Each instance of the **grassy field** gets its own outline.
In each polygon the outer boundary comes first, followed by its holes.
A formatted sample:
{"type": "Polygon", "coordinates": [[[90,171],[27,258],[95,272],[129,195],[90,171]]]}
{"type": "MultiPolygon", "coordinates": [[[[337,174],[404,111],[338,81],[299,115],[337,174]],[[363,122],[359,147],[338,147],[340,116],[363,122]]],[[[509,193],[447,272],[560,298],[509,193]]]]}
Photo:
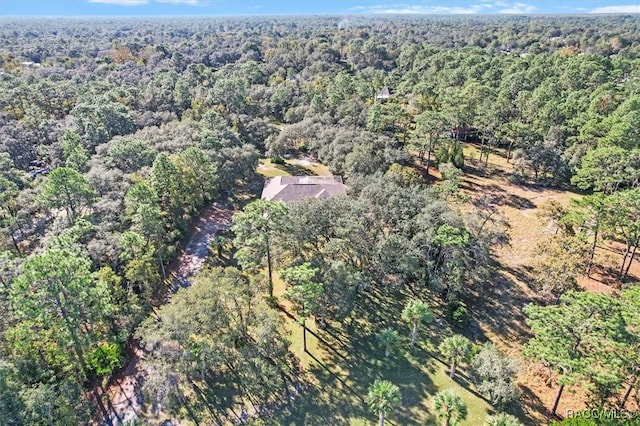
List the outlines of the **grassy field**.
{"type": "MultiPolygon", "coordinates": [[[[506,221],[509,244],[493,249],[494,266],[491,281],[480,288],[472,288],[466,298],[467,306],[478,329],[478,339],[494,341],[504,352],[520,358],[521,347],[530,336],[522,308],[528,304],[538,302],[537,294],[526,284],[530,281],[531,266],[535,260],[535,247],[541,241],[552,236],[556,229],[539,217],[538,211],[546,202],[555,201],[566,207],[571,200],[582,195],[565,190],[513,183],[510,179],[513,165],[507,162],[503,151],[498,150],[490,155],[487,168],[475,163],[480,153],[475,146],[468,143],[465,147],[465,175],[461,190],[472,199],[484,195],[492,196],[499,212],[506,221]]],[[[519,417],[531,425],[547,424],[551,421],[546,409],[551,406],[556,387],[547,387],[543,378],[525,364],[518,378],[518,385],[521,396],[522,413],[519,417]]],[[[584,407],[580,396],[567,393],[561,402],[560,413],[569,408],[584,407]]]]}
{"type": "Polygon", "coordinates": [[[273,164],[269,158],[264,158],[259,160],[259,164],[256,172],[266,178],[278,176],[298,175],[296,176],[305,175],[332,176],[332,174],[327,167],[309,158],[294,158],[286,159],[284,164],[273,164]]]}
{"type": "MultiPolygon", "coordinates": [[[[448,366],[435,348],[446,334],[447,326],[440,320],[421,328],[417,347],[410,347],[410,326],[400,320],[400,313],[409,296],[399,291],[398,293],[369,295],[358,305],[367,307],[366,311],[357,308],[353,316],[342,323],[330,323],[326,330],[319,330],[312,321],[307,321],[310,331],[308,335],[308,352],[303,351],[302,327],[298,322],[286,316],[286,326],[290,333],[291,349],[299,358],[302,366],[312,379],[313,385],[298,398],[292,406],[279,412],[271,418],[262,420],[271,425],[374,425],[377,418],[368,408],[364,398],[371,383],[378,378],[390,380],[401,388],[402,406],[388,417],[388,425],[437,425],[431,405],[431,397],[440,390],[451,389],[461,396],[468,408],[469,414],[463,425],[481,425],[491,407],[471,388],[463,366],[453,381],[448,377],[448,366]],[[394,327],[403,338],[392,349],[390,358],[386,358],[375,337],[376,333],[384,327],[394,327]]],[[[281,297],[284,292],[284,284],[276,277],[274,285],[275,295],[280,297],[281,305],[290,312],[292,307],[281,297]]]]}

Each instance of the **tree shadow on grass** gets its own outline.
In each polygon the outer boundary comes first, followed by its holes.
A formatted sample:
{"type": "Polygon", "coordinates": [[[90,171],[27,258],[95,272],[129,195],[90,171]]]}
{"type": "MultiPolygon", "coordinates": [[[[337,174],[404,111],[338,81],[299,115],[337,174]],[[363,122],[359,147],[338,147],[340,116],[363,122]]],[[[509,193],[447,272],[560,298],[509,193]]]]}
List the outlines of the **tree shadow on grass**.
{"type": "Polygon", "coordinates": [[[469,377],[461,369],[457,369],[453,381],[458,384],[477,398],[485,401],[491,405],[491,401],[481,394],[474,389],[469,377]]]}
{"type": "Polygon", "coordinates": [[[552,416],[551,415],[548,409],[539,398],[529,387],[520,384],[519,388],[521,392],[521,404],[517,404],[509,410],[514,415],[520,419],[526,426],[534,426],[540,423],[539,419],[534,422],[532,414],[535,413],[543,413],[548,421],[554,421],[558,419],[552,416]]]}
{"type": "MultiPolygon", "coordinates": [[[[400,388],[402,396],[402,409],[396,411],[387,419],[388,424],[417,425],[433,419],[424,405],[427,396],[436,393],[437,389],[430,376],[435,369],[425,368],[433,363],[426,351],[416,348],[410,349],[409,342],[411,327],[403,322],[402,341],[391,347],[391,357],[384,357],[384,351],[376,337],[376,332],[388,325],[397,328],[400,313],[408,296],[391,292],[387,295],[363,296],[365,300],[361,300],[354,314],[355,319],[346,326],[351,337],[348,341],[349,347],[344,354],[339,355],[333,350],[328,350],[321,344],[324,353],[322,357],[327,366],[338,366],[343,373],[343,379],[357,395],[366,395],[369,387],[375,379],[389,380],[400,388]],[[367,306],[366,310],[361,306],[367,306]]],[[[427,331],[427,327],[421,327],[421,333],[423,340],[427,331]]],[[[341,338],[343,346],[347,347],[347,339],[341,338]]]]}
{"type": "Polygon", "coordinates": [[[307,353],[315,362],[309,371],[317,378],[317,383],[305,391],[293,404],[265,419],[266,424],[275,425],[349,425],[352,418],[364,418],[373,419],[371,413],[369,413],[363,396],[357,394],[353,388],[343,379],[333,373],[327,365],[312,354],[307,353]]]}
{"type": "Polygon", "coordinates": [[[523,307],[535,301],[518,284],[504,272],[512,273],[516,278],[524,277],[525,272],[513,270],[502,265],[493,276],[491,281],[480,287],[472,288],[464,300],[474,319],[493,335],[500,336],[507,341],[523,343],[530,335],[530,331],[526,325],[523,307]]]}
{"type": "MultiPolygon", "coordinates": [[[[375,288],[371,288],[367,293],[361,294],[361,298],[355,306],[353,316],[357,318],[362,318],[366,323],[375,325],[377,331],[387,327],[391,327],[396,326],[401,323],[406,324],[400,317],[405,304],[409,300],[413,298],[404,292],[399,290],[380,291],[375,288]]],[[[407,324],[407,332],[410,333],[410,328],[407,324]]]]}
{"type": "Polygon", "coordinates": [[[489,198],[493,206],[506,206],[518,209],[532,209],[537,208],[535,204],[527,198],[511,193],[502,186],[495,184],[475,183],[471,180],[466,180],[459,186],[463,189],[474,194],[481,194],[483,198],[489,198]]]}
{"type": "Polygon", "coordinates": [[[307,355],[308,355],[321,367],[328,373],[332,375],[335,380],[336,380],[355,397],[359,399],[363,403],[365,403],[365,399],[363,395],[359,393],[352,387],[336,374],[332,372],[330,368],[324,363],[309,351],[306,351],[307,355]]]}
{"type": "Polygon", "coordinates": [[[293,176],[315,176],[316,174],[311,170],[305,167],[295,164],[286,163],[277,165],[278,168],[280,168],[288,173],[293,176]]]}
{"type": "MultiPolygon", "coordinates": [[[[452,381],[456,383],[479,399],[483,400],[490,404],[490,402],[486,397],[475,390],[470,377],[462,367],[458,366],[452,381]]],[[[436,372],[436,365],[443,367],[448,371],[450,367],[450,363],[446,360],[442,358],[436,353],[419,346],[416,346],[415,350],[422,353],[424,358],[432,361],[431,363],[430,372],[436,372]]]]}
{"type": "Polygon", "coordinates": [[[318,340],[319,353],[306,353],[313,361],[310,371],[318,380],[312,391],[307,391],[304,396],[305,401],[297,404],[287,413],[281,413],[276,424],[316,424],[347,425],[352,419],[363,418],[368,419],[367,425],[375,420],[374,414],[369,411],[365,400],[369,387],[375,379],[389,380],[400,387],[402,396],[402,408],[391,414],[387,420],[389,425],[414,425],[423,424],[427,414],[423,405],[426,395],[435,393],[436,389],[430,377],[423,369],[424,360],[416,360],[405,356],[406,351],[400,347],[393,348],[391,357],[385,359],[383,350],[374,335],[362,332],[365,328],[361,321],[353,321],[354,337],[348,340],[341,338],[342,344],[337,348],[328,342],[331,338],[322,331],[309,333],[318,340]]]}
{"type": "Polygon", "coordinates": [[[388,420],[389,424],[414,425],[423,424],[425,414],[421,407],[426,396],[435,393],[436,389],[435,385],[429,376],[423,369],[424,360],[417,360],[406,356],[407,350],[403,347],[394,347],[390,357],[385,357],[374,336],[366,336],[359,339],[354,345],[352,361],[348,364],[348,377],[353,381],[352,386],[359,394],[366,395],[371,384],[377,379],[389,380],[400,388],[403,409],[394,412],[388,420]],[[415,415],[416,410],[420,411],[420,416],[415,415]]]}
{"type": "MultiPolygon", "coordinates": [[[[346,360],[346,356],[340,353],[335,347],[319,334],[307,327],[306,330],[307,333],[313,336],[322,344],[324,348],[331,351],[338,356],[346,360]]],[[[287,317],[296,322],[298,322],[298,319],[281,305],[276,303],[276,308],[281,312],[285,314],[287,317]]],[[[309,356],[314,357],[310,352],[305,350],[305,351],[309,356]]],[[[348,349],[348,348],[344,343],[342,346],[348,349]]],[[[303,326],[299,323],[300,327],[303,326]]]]}
{"type": "Polygon", "coordinates": [[[336,343],[344,349],[350,349],[350,342],[351,338],[341,329],[333,326],[331,324],[327,324],[327,325],[323,330],[322,328],[322,333],[326,335],[331,338],[331,343],[336,343]]]}
{"type": "MultiPolygon", "coordinates": [[[[369,411],[365,399],[369,388],[375,379],[389,380],[400,388],[402,397],[402,407],[388,416],[387,424],[408,425],[436,424],[430,408],[426,405],[429,395],[433,395],[443,386],[434,384],[433,376],[449,366],[433,349],[440,338],[437,331],[441,329],[441,324],[422,325],[419,330],[419,344],[413,347],[409,343],[412,326],[399,318],[405,303],[411,299],[430,300],[427,289],[419,288],[414,295],[405,289],[382,291],[373,290],[369,293],[360,295],[352,315],[342,323],[333,323],[324,330],[311,331],[309,339],[317,339],[318,345],[311,345],[314,353],[306,352],[312,361],[308,371],[316,378],[316,383],[309,389],[291,406],[274,415],[268,424],[289,425],[323,424],[338,425],[347,425],[354,421],[358,424],[372,424],[375,420],[375,415],[369,411]],[[376,337],[377,332],[386,327],[392,327],[400,333],[401,341],[391,347],[391,356],[387,358],[376,337]]],[[[474,390],[468,378],[461,369],[455,382],[477,397],[486,401],[484,397],[474,390]]]]}

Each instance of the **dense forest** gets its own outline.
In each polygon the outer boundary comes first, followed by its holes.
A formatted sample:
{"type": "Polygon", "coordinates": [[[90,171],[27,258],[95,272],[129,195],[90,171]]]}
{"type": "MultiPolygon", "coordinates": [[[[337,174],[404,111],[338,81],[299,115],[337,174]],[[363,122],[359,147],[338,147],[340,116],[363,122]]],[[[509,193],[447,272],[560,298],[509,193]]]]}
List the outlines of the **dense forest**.
{"type": "Polygon", "coordinates": [[[578,408],[639,409],[640,287],[632,282],[640,242],[640,18],[638,16],[538,17],[275,17],[208,19],[0,20],[0,425],[118,424],[110,413],[109,386],[124,372],[135,351],[143,352],[138,368],[145,373],[139,424],[158,424],[171,416],[180,424],[321,424],[307,415],[323,376],[300,360],[307,349],[307,322],[324,342],[343,332],[368,369],[359,370],[364,389],[349,389],[355,394],[353,418],[324,407],[327,424],[369,424],[395,418],[398,424],[481,424],[457,393],[446,389],[430,396],[427,409],[407,395],[413,390],[395,384],[390,371],[411,359],[441,358],[451,379],[465,384],[488,407],[486,425],[538,424],[535,410],[551,422],[565,388],[585,389],[578,408]],[[511,352],[479,337],[472,291],[492,287],[499,265],[495,249],[510,244],[509,227],[489,194],[463,192],[465,175],[491,175],[490,157],[502,157],[516,186],[574,191],[578,196],[568,204],[548,204],[543,215],[555,226],[525,280],[537,302],[516,307],[527,319],[523,339],[515,339],[511,352]],[[285,204],[258,200],[263,158],[277,165],[292,155],[304,155],[323,164],[349,187],[347,195],[285,204]],[[172,266],[206,206],[221,202],[234,210],[233,227],[217,236],[207,263],[187,288],[174,292],[172,266]],[[523,366],[538,365],[547,372],[553,406],[525,410],[516,376],[523,366]],[[577,278],[599,272],[596,249],[606,243],[617,248],[609,294],[583,291],[577,278]],[[297,353],[291,327],[302,323],[305,347],[297,353]]]}

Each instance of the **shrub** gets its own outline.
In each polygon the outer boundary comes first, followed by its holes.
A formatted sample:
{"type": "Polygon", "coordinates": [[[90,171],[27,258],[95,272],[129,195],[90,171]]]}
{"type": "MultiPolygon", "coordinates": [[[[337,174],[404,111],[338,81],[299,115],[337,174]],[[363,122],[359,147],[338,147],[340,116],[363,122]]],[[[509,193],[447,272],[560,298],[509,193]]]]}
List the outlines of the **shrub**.
{"type": "Polygon", "coordinates": [[[111,373],[114,369],[119,368],[122,364],[122,358],[120,345],[116,343],[103,343],[98,346],[91,355],[90,360],[90,365],[97,375],[106,375],[111,373]]]}
{"type": "Polygon", "coordinates": [[[466,328],[469,323],[469,319],[467,310],[460,301],[455,300],[450,302],[446,306],[446,315],[447,319],[451,325],[457,328],[466,328]]]}

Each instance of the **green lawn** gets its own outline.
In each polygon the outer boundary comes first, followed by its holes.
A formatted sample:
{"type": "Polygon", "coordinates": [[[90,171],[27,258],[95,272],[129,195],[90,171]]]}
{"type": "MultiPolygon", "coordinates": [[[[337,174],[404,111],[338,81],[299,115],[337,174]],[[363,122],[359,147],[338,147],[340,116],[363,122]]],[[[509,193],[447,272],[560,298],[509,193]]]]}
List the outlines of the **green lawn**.
{"type": "Polygon", "coordinates": [[[273,164],[269,158],[261,158],[256,172],[266,178],[278,176],[299,175],[307,175],[330,176],[332,174],[327,167],[319,163],[306,160],[294,159],[287,159],[284,164],[273,164]]]}
{"type": "MultiPolygon", "coordinates": [[[[421,329],[419,345],[412,349],[409,343],[410,327],[399,319],[403,304],[409,299],[406,294],[398,293],[386,295],[378,294],[359,304],[367,310],[356,309],[353,321],[348,319],[342,323],[332,322],[326,331],[318,330],[312,320],[307,322],[311,330],[317,333],[317,337],[308,332],[308,354],[302,350],[302,327],[295,321],[287,318],[286,327],[291,333],[291,350],[299,357],[302,366],[312,377],[313,384],[292,405],[261,421],[270,425],[371,425],[377,423],[377,417],[369,411],[364,399],[370,384],[377,378],[387,379],[399,386],[402,394],[402,407],[388,416],[388,425],[439,425],[431,408],[431,397],[440,390],[451,389],[457,392],[467,404],[469,415],[463,425],[481,425],[490,409],[489,405],[475,394],[469,386],[463,368],[454,382],[448,378],[448,367],[435,349],[443,336],[450,334],[447,327],[440,322],[425,326],[421,329]],[[392,350],[391,356],[386,359],[375,338],[376,331],[388,326],[396,328],[403,338],[392,350]]],[[[275,279],[275,295],[283,295],[282,281],[275,279]]],[[[281,298],[281,304],[288,308],[288,303],[281,298]]]]}
{"type": "Polygon", "coordinates": [[[266,178],[278,176],[287,176],[291,174],[285,170],[281,165],[272,163],[269,158],[263,158],[259,160],[259,165],[258,163],[257,173],[265,177],[266,178]]]}

